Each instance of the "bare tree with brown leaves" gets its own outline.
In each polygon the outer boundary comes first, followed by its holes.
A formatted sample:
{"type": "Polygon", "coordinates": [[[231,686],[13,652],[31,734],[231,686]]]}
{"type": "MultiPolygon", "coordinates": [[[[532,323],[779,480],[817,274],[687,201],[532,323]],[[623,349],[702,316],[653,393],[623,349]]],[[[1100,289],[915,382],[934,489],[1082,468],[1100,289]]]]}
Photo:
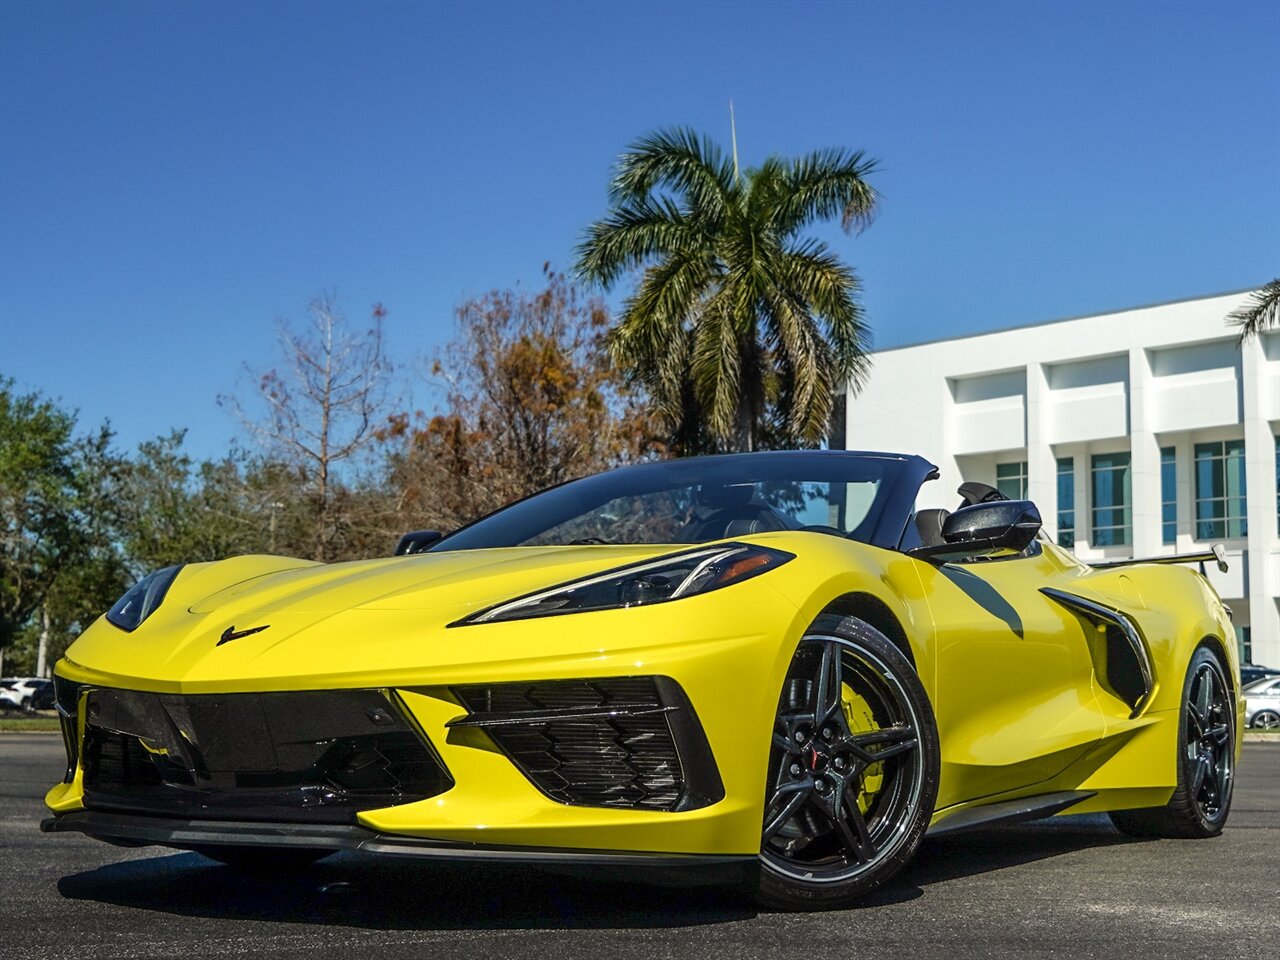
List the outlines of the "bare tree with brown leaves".
{"type": "Polygon", "coordinates": [[[219,396],[219,402],[229,407],[268,452],[292,464],[311,494],[314,506],[313,558],[322,561],[332,558],[331,542],[335,525],[333,492],[336,466],[353,458],[374,439],[386,401],[391,369],[383,351],[383,322],[387,312],[379,303],[373,307],[368,329],[351,331],[332,294],[322,294],[309,304],[307,325],[299,332],[282,320],[277,327],[282,366],[259,374],[245,366],[255,381],[250,404],[237,396],[219,396]]]}
{"type": "Polygon", "coordinates": [[[611,321],[602,300],[583,297],[574,284],[545,266],[546,286],[542,291],[496,290],[461,305],[457,311],[457,336],[431,363],[432,377],[444,387],[443,411],[433,416],[401,414],[392,418],[383,436],[393,444],[388,465],[388,488],[394,493],[393,520],[402,530],[415,526],[451,529],[534,491],[658,452],[650,420],[608,360],[603,341],[611,321]]]}

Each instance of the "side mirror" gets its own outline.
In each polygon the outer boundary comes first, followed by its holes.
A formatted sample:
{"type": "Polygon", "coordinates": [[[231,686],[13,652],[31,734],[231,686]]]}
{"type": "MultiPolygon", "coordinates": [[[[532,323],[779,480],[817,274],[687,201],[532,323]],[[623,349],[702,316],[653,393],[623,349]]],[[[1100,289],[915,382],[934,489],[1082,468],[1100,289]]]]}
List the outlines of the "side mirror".
{"type": "Polygon", "coordinates": [[[1003,500],[973,504],[960,509],[948,516],[942,527],[943,544],[917,548],[909,552],[912,557],[934,558],[942,562],[980,555],[1002,549],[1023,551],[1036,537],[1042,526],[1041,517],[1033,502],[1024,500],[1003,500]]]}
{"type": "Polygon", "coordinates": [[[397,556],[416,554],[424,552],[433,544],[441,539],[443,535],[440,531],[432,530],[423,530],[405,533],[400,539],[393,554],[397,556]]]}
{"type": "Polygon", "coordinates": [[[950,515],[943,524],[942,535],[947,544],[992,543],[994,548],[1006,548],[1018,551],[1024,549],[1034,540],[1042,525],[1042,518],[1032,501],[1003,500],[975,504],[958,510],[950,515]]]}

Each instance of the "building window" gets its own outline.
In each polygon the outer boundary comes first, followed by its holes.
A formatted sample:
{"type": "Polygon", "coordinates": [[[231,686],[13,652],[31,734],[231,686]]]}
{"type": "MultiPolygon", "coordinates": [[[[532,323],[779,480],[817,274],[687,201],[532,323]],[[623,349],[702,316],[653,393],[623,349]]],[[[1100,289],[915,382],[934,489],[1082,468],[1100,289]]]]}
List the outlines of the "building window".
{"type": "Polygon", "coordinates": [[[1131,540],[1132,513],[1130,456],[1128,452],[1093,455],[1091,464],[1092,482],[1092,545],[1097,546],[1112,546],[1129,544],[1131,540]]]}
{"type": "Polygon", "coordinates": [[[1196,444],[1195,449],[1196,497],[1195,506],[1197,539],[1230,538],[1247,536],[1244,440],[1229,440],[1196,444]]]}
{"type": "Polygon", "coordinates": [[[1280,435],[1276,435],[1275,440],[1276,448],[1275,453],[1277,494],[1276,499],[1277,527],[1277,532],[1280,532],[1280,435]]]}
{"type": "Polygon", "coordinates": [[[996,486],[1002,495],[1011,500],[1025,500],[1027,492],[1027,461],[1020,462],[996,464],[996,486]]]}
{"type": "Polygon", "coordinates": [[[1057,501],[1058,509],[1057,520],[1058,536],[1057,541],[1059,545],[1068,548],[1074,547],[1075,541],[1074,466],[1073,458],[1067,457],[1057,459],[1057,501]]]}
{"type": "Polygon", "coordinates": [[[1251,630],[1250,626],[1235,626],[1240,662],[1246,664],[1252,664],[1251,630]]]}
{"type": "Polygon", "coordinates": [[[1176,541],[1176,522],[1177,506],[1176,483],[1176,456],[1174,447],[1161,448],[1162,543],[1173,545],[1176,541]]]}

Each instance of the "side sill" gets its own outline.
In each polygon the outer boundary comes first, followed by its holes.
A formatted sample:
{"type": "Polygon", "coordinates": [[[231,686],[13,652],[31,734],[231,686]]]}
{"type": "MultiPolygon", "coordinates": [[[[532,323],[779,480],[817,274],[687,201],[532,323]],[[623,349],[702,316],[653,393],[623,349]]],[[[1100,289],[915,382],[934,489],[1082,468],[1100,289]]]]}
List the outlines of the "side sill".
{"type": "Polygon", "coordinates": [[[935,837],[973,828],[995,824],[1040,819],[1055,815],[1097,794],[1087,791],[1064,791],[998,802],[964,809],[952,814],[928,829],[926,836],[935,837]]]}

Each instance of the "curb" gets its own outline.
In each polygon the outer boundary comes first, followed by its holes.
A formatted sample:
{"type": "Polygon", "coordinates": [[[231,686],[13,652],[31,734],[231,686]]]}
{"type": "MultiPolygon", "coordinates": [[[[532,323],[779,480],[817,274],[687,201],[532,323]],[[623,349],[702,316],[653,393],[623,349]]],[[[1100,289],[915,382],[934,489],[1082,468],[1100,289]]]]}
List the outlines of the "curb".
{"type": "Polygon", "coordinates": [[[30,730],[14,730],[0,731],[0,738],[12,736],[15,737],[38,736],[60,736],[60,730],[48,730],[32,729],[30,730]]]}

